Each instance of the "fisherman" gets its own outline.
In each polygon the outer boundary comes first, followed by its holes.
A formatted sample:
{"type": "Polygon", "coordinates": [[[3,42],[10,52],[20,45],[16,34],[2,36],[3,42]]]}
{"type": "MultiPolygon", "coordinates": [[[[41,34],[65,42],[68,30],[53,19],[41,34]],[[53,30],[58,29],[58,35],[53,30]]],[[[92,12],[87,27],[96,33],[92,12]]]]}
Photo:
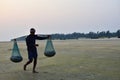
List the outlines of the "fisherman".
{"type": "Polygon", "coordinates": [[[35,70],[37,63],[37,59],[38,55],[37,52],[37,48],[36,47],[40,45],[36,44],[36,39],[41,40],[47,39],[50,38],[50,35],[46,35],[46,37],[41,37],[37,35],[35,35],[35,30],[36,29],[32,28],[30,30],[30,35],[27,36],[26,41],[27,48],[28,54],[28,59],[29,59],[24,66],[24,70],[26,70],[27,65],[28,65],[33,62],[33,73],[39,73],[35,70]]]}

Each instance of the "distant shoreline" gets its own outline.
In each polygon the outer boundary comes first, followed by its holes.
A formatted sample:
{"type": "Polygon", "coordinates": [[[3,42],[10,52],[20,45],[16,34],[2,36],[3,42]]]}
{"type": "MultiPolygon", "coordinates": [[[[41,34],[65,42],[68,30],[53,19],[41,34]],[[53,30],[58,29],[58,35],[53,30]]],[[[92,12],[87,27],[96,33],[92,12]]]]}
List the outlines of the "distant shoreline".
{"type": "MultiPolygon", "coordinates": [[[[68,39],[64,40],[56,39],[52,41],[65,41],[69,40],[67,41],[74,40],[119,40],[120,38],[114,37],[116,38],[101,38],[95,39],[85,38],[73,39],[68,39]]],[[[0,42],[1,43],[7,43],[8,42],[8,43],[13,41],[1,41],[0,42]]],[[[24,42],[26,40],[16,40],[19,42],[24,42]]]]}

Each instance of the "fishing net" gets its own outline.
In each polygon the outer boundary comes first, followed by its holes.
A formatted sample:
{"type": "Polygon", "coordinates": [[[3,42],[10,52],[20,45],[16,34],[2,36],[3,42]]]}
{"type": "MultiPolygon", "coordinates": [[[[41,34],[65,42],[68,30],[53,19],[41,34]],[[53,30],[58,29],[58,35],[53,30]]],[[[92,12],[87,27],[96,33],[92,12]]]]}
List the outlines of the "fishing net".
{"type": "Polygon", "coordinates": [[[48,39],[46,45],[44,53],[45,56],[50,57],[54,56],[56,53],[51,39],[48,39]]]}
{"type": "Polygon", "coordinates": [[[12,54],[10,58],[11,61],[14,62],[21,62],[23,58],[22,57],[19,50],[17,43],[16,39],[15,41],[14,39],[14,46],[13,44],[12,54]]]}

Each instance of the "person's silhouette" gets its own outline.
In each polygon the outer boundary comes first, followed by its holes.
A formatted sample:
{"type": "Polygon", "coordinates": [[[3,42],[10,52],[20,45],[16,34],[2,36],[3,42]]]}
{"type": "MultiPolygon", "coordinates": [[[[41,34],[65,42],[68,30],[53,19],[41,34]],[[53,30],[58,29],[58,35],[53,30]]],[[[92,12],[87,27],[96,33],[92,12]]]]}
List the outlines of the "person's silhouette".
{"type": "Polygon", "coordinates": [[[42,40],[46,39],[50,37],[50,35],[48,35],[45,37],[41,37],[37,35],[35,35],[35,30],[36,29],[32,28],[30,30],[30,35],[27,36],[26,41],[27,48],[28,54],[28,59],[29,59],[24,66],[24,69],[25,71],[28,64],[29,66],[30,62],[31,64],[34,59],[33,66],[33,73],[39,73],[35,70],[37,62],[37,58],[38,54],[37,56],[37,50],[36,46],[40,46],[37,44],[36,43],[36,39],[41,40],[42,40]]]}

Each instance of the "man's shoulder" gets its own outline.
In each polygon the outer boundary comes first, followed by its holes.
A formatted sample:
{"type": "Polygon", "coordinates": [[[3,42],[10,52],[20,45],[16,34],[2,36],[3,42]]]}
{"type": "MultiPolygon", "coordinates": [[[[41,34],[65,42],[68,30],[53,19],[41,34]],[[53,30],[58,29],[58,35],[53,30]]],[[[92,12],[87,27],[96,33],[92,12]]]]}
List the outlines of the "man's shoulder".
{"type": "Polygon", "coordinates": [[[27,35],[26,38],[30,37],[30,35],[27,35]]]}
{"type": "Polygon", "coordinates": [[[26,39],[28,39],[32,36],[30,35],[28,35],[27,34],[26,39]]]}
{"type": "Polygon", "coordinates": [[[33,37],[31,38],[35,37],[35,38],[39,36],[37,35],[30,35],[26,36],[26,38],[30,38],[33,37]]]}

